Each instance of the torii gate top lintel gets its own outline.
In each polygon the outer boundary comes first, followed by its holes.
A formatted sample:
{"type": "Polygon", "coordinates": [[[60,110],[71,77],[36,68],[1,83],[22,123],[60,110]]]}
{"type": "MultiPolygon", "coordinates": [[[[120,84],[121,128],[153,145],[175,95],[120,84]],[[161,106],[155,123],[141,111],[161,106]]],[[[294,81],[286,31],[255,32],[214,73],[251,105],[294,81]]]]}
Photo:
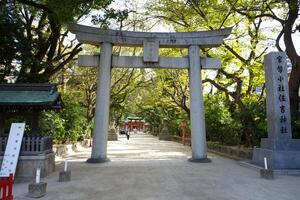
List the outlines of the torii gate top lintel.
{"type": "Polygon", "coordinates": [[[213,31],[184,32],[173,32],[169,33],[165,32],[141,32],[123,31],[107,29],[106,30],[94,27],[87,26],[75,24],[69,25],[69,30],[76,35],[77,40],[82,43],[97,45],[104,42],[108,42],[114,45],[119,46],[123,46],[142,47],[145,39],[153,39],[158,41],[159,47],[168,48],[186,48],[192,45],[197,45],[201,47],[216,47],[222,44],[224,38],[228,37],[232,31],[232,27],[213,31]]]}

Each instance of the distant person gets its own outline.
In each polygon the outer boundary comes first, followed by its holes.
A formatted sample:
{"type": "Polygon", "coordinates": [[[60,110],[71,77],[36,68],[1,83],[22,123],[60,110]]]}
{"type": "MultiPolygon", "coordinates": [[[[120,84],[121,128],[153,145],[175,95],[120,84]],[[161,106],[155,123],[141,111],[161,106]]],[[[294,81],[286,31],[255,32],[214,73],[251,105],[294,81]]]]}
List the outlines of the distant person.
{"type": "Polygon", "coordinates": [[[128,130],[126,130],[126,134],[125,132],[127,139],[128,141],[130,137],[130,134],[128,130]]]}

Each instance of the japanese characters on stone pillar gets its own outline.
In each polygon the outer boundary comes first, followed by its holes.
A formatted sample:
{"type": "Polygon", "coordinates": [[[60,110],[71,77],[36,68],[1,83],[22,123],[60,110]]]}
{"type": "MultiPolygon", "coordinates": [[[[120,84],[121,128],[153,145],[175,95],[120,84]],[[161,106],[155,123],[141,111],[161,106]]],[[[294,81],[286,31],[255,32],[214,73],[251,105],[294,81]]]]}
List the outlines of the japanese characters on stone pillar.
{"type": "MultiPolygon", "coordinates": [[[[281,52],[271,52],[265,56],[264,66],[265,70],[266,89],[267,97],[266,95],[267,105],[268,131],[269,139],[278,140],[291,139],[291,129],[290,110],[290,106],[288,88],[288,77],[287,72],[286,57],[285,53],[281,52]]],[[[275,141],[274,148],[277,147],[276,143],[275,141]]]]}
{"type": "Polygon", "coordinates": [[[265,56],[264,65],[265,69],[266,91],[267,112],[268,130],[268,138],[262,138],[260,148],[253,148],[253,157],[252,162],[257,165],[264,166],[264,159],[267,158],[269,167],[272,170],[289,170],[300,169],[300,139],[292,139],[289,95],[287,67],[286,56],[284,52],[271,52],[265,56]]]}

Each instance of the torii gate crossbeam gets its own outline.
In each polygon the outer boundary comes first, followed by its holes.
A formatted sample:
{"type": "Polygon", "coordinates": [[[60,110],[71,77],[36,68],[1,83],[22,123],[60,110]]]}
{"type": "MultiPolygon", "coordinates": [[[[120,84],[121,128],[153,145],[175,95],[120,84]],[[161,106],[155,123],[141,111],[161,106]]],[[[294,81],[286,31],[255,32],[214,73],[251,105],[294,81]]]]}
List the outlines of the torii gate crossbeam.
{"type": "Polygon", "coordinates": [[[93,144],[91,158],[86,162],[99,163],[107,161],[107,140],[109,121],[109,111],[111,76],[111,67],[159,68],[188,69],[189,71],[191,131],[192,138],[192,157],[190,160],[196,162],[210,162],[207,158],[207,151],[205,127],[204,110],[202,91],[201,69],[216,69],[220,67],[220,60],[212,58],[200,57],[199,55],[200,47],[216,47],[222,44],[224,38],[228,37],[231,32],[232,28],[227,28],[216,31],[188,32],[164,33],[154,33],[107,30],[80,25],[74,24],[69,26],[69,30],[75,34],[79,42],[96,45],[101,45],[101,49],[100,56],[80,56],[78,63],[82,66],[99,66],[95,114],[93,134],[93,144]],[[139,57],[135,56],[129,57],[112,55],[112,49],[113,45],[120,46],[139,46],[144,47],[144,57],[139,57]],[[189,57],[175,58],[159,58],[158,51],[160,47],[175,48],[188,48],[189,57]]]}

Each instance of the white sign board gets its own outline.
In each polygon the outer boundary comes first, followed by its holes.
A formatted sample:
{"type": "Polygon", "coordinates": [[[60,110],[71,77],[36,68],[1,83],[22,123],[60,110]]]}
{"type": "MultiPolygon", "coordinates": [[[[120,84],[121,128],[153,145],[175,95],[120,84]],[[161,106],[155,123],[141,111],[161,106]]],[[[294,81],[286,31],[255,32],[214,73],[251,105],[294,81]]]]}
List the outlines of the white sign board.
{"type": "Polygon", "coordinates": [[[13,176],[15,173],[19,155],[20,150],[25,128],[25,123],[12,123],[10,130],[10,131],[7,144],[4,155],[0,173],[0,177],[5,177],[9,176],[12,172],[13,176]]]}

